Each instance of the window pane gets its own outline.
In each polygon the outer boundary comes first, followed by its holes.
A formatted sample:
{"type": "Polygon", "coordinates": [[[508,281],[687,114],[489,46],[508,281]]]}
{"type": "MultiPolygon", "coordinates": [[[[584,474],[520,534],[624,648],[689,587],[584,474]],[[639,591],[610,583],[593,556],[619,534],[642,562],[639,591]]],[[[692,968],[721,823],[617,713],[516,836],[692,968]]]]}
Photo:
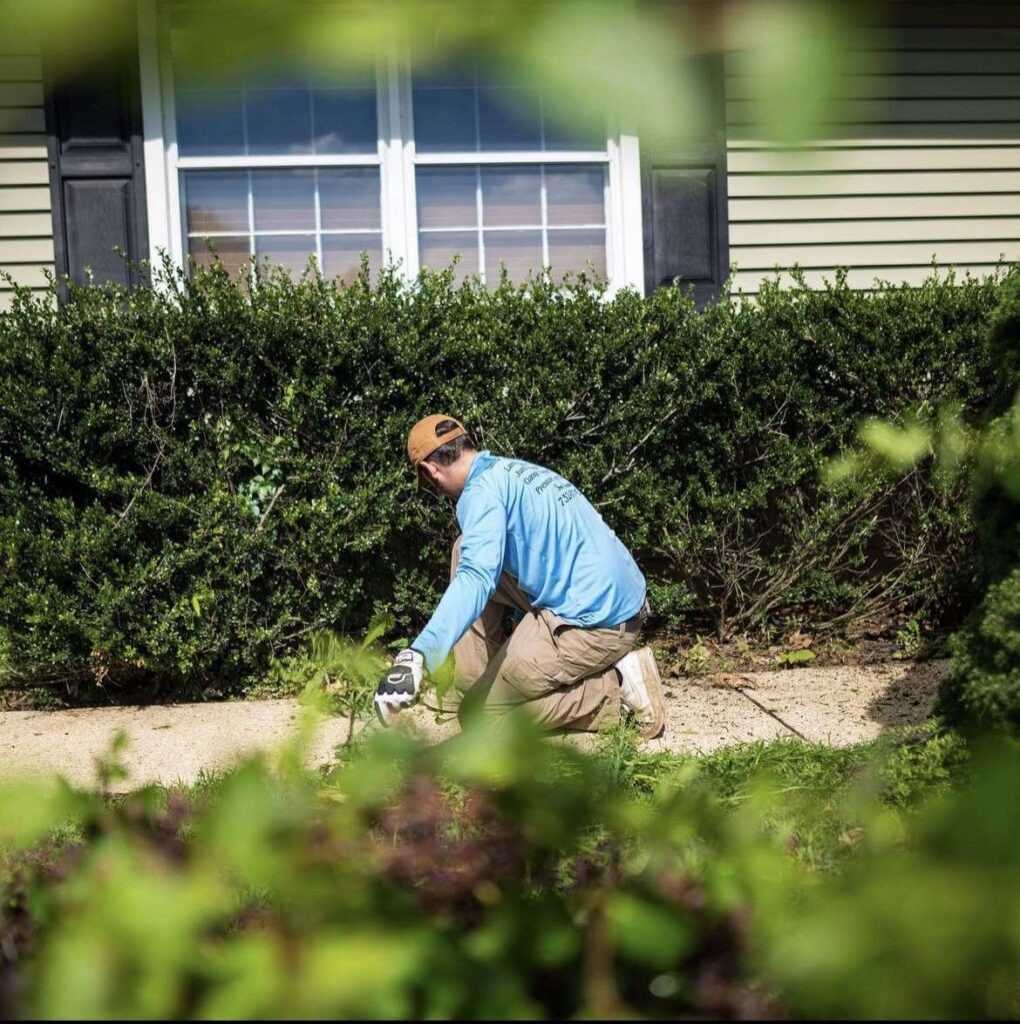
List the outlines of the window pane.
{"type": "Polygon", "coordinates": [[[341,277],[347,284],[356,277],[360,269],[362,253],[367,253],[370,267],[379,268],[382,262],[380,236],[370,234],[350,235],[324,235],[322,239],[323,273],[327,278],[341,277]]]}
{"type": "Polygon", "coordinates": [[[519,85],[494,81],[492,72],[469,64],[466,68],[431,67],[415,73],[412,93],[415,143],[419,153],[512,151],[521,152],[561,149],[605,151],[606,133],[604,127],[596,130],[588,123],[579,126],[572,111],[550,104],[547,91],[523,82],[519,85]],[[557,116],[552,119],[544,107],[550,107],[557,116]]]}
{"type": "Polygon", "coordinates": [[[244,130],[242,94],[240,90],[204,90],[178,93],[176,100],[179,151],[182,156],[221,155],[242,155],[244,151],[244,130]]]}
{"type": "MultiPolygon", "coordinates": [[[[415,71],[413,84],[415,89],[440,88],[459,88],[469,90],[474,90],[476,82],[476,75],[473,62],[459,64],[453,63],[430,63],[426,66],[415,71]]],[[[437,52],[433,52],[433,59],[437,56],[437,52]]]]}
{"type": "Polygon", "coordinates": [[[186,226],[188,232],[209,234],[249,230],[247,201],[248,187],[248,172],[215,172],[194,171],[182,173],[186,226]]]}
{"type": "Polygon", "coordinates": [[[375,75],[363,66],[346,74],[333,71],[310,74],[311,62],[283,49],[270,61],[262,60],[255,69],[246,61],[243,69],[235,56],[244,51],[246,40],[242,25],[229,41],[230,54],[221,59],[222,42],[208,39],[208,29],[200,33],[183,25],[184,12],[177,12],[171,38],[179,150],[181,156],[348,154],[376,152],[378,144],[375,75]]]}
{"type": "Polygon", "coordinates": [[[544,117],[545,150],[578,150],[601,151],[606,149],[606,125],[598,126],[588,123],[578,124],[577,119],[570,111],[561,109],[550,110],[548,101],[545,106],[544,117]]]}
{"type": "Polygon", "coordinates": [[[540,226],[542,221],[541,208],[541,175],[539,167],[508,168],[497,167],[493,168],[482,168],[481,173],[483,205],[483,223],[486,227],[520,225],[540,226]]]}
{"type": "Polygon", "coordinates": [[[314,236],[308,235],[259,236],[255,238],[256,252],[259,262],[266,258],[275,266],[279,266],[290,272],[296,278],[300,277],[308,267],[310,257],[314,255],[316,249],[314,236]]]}
{"type": "Polygon", "coordinates": [[[313,94],[314,138],[313,143],[315,152],[321,154],[341,154],[374,153],[377,149],[377,115],[375,89],[369,87],[316,90],[313,94]]]}
{"type": "Polygon", "coordinates": [[[498,286],[501,263],[515,284],[541,275],[547,262],[552,264],[553,277],[558,280],[565,274],[587,272],[604,278],[607,268],[605,217],[606,168],[602,165],[582,164],[498,165],[423,167],[417,171],[421,264],[436,270],[449,264],[455,252],[471,253],[472,271],[477,258],[475,234],[451,229],[474,227],[476,216],[474,207],[476,183],[480,181],[485,283],[490,287],[498,286]],[[546,204],[543,212],[542,191],[544,182],[546,204]]]}
{"type": "Polygon", "coordinates": [[[229,41],[218,39],[209,31],[208,24],[187,24],[188,19],[179,8],[172,13],[169,38],[174,84],[177,89],[243,88],[246,68],[250,67],[249,58],[239,32],[233,34],[229,41]]]}
{"type": "Polygon", "coordinates": [[[549,258],[552,278],[558,282],[564,274],[585,272],[590,275],[593,271],[600,277],[606,277],[606,250],[604,229],[580,230],[568,230],[561,229],[548,231],[549,258]]]}
{"type": "Polygon", "coordinates": [[[543,262],[541,233],[537,231],[509,231],[507,232],[484,232],[485,260],[485,275],[487,287],[492,288],[499,284],[501,265],[505,265],[508,276],[513,283],[521,283],[531,274],[541,273],[543,262]]]}
{"type": "Polygon", "coordinates": [[[477,225],[477,172],[474,167],[464,168],[423,168],[418,170],[416,180],[419,227],[423,229],[443,227],[471,227],[477,225]]]}
{"type": "Polygon", "coordinates": [[[605,223],[605,171],[603,167],[563,166],[546,166],[547,213],[549,225],[589,225],[605,223]]]}
{"type": "Polygon", "coordinates": [[[481,88],[478,95],[480,142],[480,148],[484,151],[507,151],[538,150],[542,148],[539,91],[535,89],[481,88]]]}
{"type": "Polygon", "coordinates": [[[478,147],[476,126],[475,93],[474,88],[428,87],[415,87],[413,91],[415,143],[417,152],[476,151],[478,147]]]}
{"type": "Polygon", "coordinates": [[[322,170],[318,171],[319,179],[321,225],[323,229],[379,229],[381,224],[380,197],[380,174],[377,168],[322,170]]]}
{"type": "Polygon", "coordinates": [[[308,90],[284,89],[248,89],[246,93],[248,142],[248,153],[253,154],[297,155],[311,153],[311,98],[308,90]]]}
{"type": "Polygon", "coordinates": [[[457,282],[479,273],[479,263],[477,233],[467,232],[444,232],[440,233],[419,235],[419,254],[421,265],[435,271],[442,271],[452,264],[455,256],[460,255],[461,259],[454,270],[454,278],[457,282]]]}
{"type": "Polygon", "coordinates": [[[250,245],[248,237],[228,236],[227,237],[193,238],[188,240],[189,254],[198,266],[211,267],[218,257],[233,278],[240,276],[250,270],[250,245]]]}
{"type": "Polygon", "coordinates": [[[287,170],[283,171],[252,171],[252,184],[255,227],[257,231],[276,230],[315,230],[314,172],[309,170],[287,170]]]}

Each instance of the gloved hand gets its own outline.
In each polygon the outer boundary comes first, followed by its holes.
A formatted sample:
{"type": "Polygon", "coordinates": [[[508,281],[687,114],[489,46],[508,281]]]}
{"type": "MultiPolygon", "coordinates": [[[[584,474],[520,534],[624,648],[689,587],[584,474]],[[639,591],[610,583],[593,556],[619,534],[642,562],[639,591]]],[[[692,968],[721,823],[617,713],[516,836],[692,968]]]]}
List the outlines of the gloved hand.
{"type": "Polygon", "coordinates": [[[385,673],[379,684],[374,700],[375,712],[382,723],[387,726],[393,713],[414,703],[420,690],[424,669],[424,658],[418,651],[408,648],[398,653],[391,668],[385,673]]]}

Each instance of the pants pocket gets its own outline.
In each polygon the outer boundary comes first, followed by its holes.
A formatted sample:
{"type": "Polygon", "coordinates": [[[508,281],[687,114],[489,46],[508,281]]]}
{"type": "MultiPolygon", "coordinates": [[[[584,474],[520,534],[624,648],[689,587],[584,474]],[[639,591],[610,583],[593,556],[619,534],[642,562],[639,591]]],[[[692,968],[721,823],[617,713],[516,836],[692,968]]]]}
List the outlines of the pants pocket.
{"type": "Polygon", "coordinates": [[[506,656],[498,671],[499,680],[522,700],[531,700],[549,693],[560,685],[558,667],[559,659],[549,622],[542,613],[531,612],[525,615],[512,634],[507,646],[506,656]]]}
{"type": "Polygon", "coordinates": [[[588,629],[564,623],[553,628],[553,637],[557,652],[560,685],[565,685],[590,677],[606,670],[627,653],[633,643],[634,635],[611,629],[588,629]]]}

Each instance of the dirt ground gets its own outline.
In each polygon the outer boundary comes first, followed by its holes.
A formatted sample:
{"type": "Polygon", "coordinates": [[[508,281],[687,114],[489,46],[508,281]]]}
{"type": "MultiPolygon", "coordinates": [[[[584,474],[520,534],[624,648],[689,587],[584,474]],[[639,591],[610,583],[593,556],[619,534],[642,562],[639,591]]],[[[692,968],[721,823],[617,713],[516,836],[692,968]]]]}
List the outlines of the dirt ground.
{"type": "MultiPolygon", "coordinates": [[[[790,738],[841,746],[874,739],[884,727],[919,723],[927,717],[948,663],[944,661],[902,662],[817,668],[812,666],[761,672],[720,672],[698,676],[666,677],[667,726],[663,736],[647,745],[654,750],[706,753],[732,743],[790,738]]],[[[129,777],[114,788],[127,789],[149,782],[194,784],[204,772],[214,772],[253,752],[277,748],[296,728],[301,713],[296,699],[62,710],[0,712],[0,777],[60,773],[77,785],[96,780],[96,767],[120,731],[130,740],[121,758],[129,777]]],[[[307,758],[312,766],[327,765],[348,737],[347,721],[335,717],[321,723],[307,758]]],[[[404,716],[403,725],[436,738],[455,732],[456,722],[421,707],[404,716]]]]}

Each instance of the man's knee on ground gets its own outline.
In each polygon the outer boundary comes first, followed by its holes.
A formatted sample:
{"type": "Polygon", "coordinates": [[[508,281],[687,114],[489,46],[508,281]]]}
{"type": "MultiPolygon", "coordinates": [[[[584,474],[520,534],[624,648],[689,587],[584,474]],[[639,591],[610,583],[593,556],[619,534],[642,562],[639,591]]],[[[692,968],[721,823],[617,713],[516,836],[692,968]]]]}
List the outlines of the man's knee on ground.
{"type": "Polygon", "coordinates": [[[492,721],[505,715],[511,708],[504,705],[495,705],[488,701],[488,692],[486,688],[477,686],[471,686],[460,693],[460,698],[456,711],[459,722],[462,728],[469,723],[483,720],[492,721]]]}

